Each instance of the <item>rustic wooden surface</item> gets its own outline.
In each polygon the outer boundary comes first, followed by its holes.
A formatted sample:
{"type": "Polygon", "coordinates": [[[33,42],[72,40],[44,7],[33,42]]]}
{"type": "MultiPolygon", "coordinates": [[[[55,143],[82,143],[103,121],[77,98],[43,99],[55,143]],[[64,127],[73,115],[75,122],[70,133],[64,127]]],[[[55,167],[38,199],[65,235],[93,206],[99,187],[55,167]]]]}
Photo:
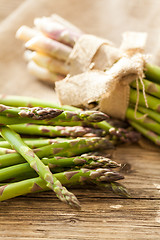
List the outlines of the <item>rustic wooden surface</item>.
{"type": "MultiPolygon", "coordinates": [[[[20,240],[31,239],[35,240],[44,239],[61,239],[65,240],[69,239],[78,240],[104,239],[139,240],[160,240],[160,152],[145,150],[135,145],[133,146],[124,146],[118,147],[114,153],[114,157],[118,162],[127,164],[128,168],[124,173],[126,178],[122,182],[128,189],[131,194],[131,199],[126,199],[118,197],[109,192],[105,192],[94,189],[74,189],[73,191],[77,196],[81,203],[82,207],[81,211],[73,210],[59,202],[52,192],[48,192],[20,197],[0,203],[0,239],[16,239],[20,240]]],[[[44,97],[51,99],[52,94],[52,90],[45,87],[38,82],[35,83],[35,79],[31,79],[25,69],[25,65],[20,58],[21,52],[17,49],[16,54],[6,55],[12,47],[8,47],[5,51],[2,51],[2,57],[1,62],[3,65],[0,70],[1,80],[0,79],[1,91],[3,93],[39,96],[44,91],[44,97]],[[17,68],[13,77],[12,82],[8,80],[15,68],[17,68]],[[22,74],[16,76],[14,75],[22,70],[25,76],[22,80],[22,74]],[[15,57],[17,63],[12,64],[15,57]],[[24,91],[22,93],[22,86],[24,91]]],[[[101,1],[83,1],[84,5],[78,3],[82,1],[67,1],[67,0],[57,4],[53,1],[59,13],[63,13],[71,19],[72,18],[78,23],[75,11],[84,11],[84,15],[87,20],[87,11],[86,7],[93,7],[88,14],[93,19],[92,13],[98,16],[104,11],[101,1]],[[73,3],[69,6],[71,10],[66,9],[67,3],[73,3]],[[96,3],[99,8],[91,5],[91,2],[96,3]],[[73,10],[74,17],[69,15],[73,10]],[[99,12],[95,14],[96,9],[99,12]]],[[[96,21],[97,27],[93,23],[89,23],[86,28],[90,26],[90,31],[99,33],[103,35],[102,27],[96,21]]],[[[9,37],[12,29],[3,24],[1,31],[9,37]]],[[[6,37],[1,35],[0,42],[4,43],[6,37]]],[[[3,2],[3,8],[6,1],[0,0],[0,9],[3,2]]],[[[16,43],[11,37],[11,46],[16,43]]],[[[14,3],[18,4],[18,0],[14,3]]],[[[16,44],[20,47],[20,43],[16,44]]],[[[17,24],[15,20],[14,24],[17,24]]]]}

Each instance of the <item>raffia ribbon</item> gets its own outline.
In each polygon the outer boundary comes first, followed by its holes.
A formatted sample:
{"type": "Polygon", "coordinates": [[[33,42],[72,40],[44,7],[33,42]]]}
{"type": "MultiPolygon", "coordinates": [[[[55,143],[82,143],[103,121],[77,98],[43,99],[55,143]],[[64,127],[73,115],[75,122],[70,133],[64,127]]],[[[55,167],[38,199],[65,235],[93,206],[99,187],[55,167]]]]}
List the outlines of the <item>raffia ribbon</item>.
{"type": "Polygon", "coordinates": [[[116,48],[110,43],[91,35],[84,35],[78,42],[73,50],[69,60],[71,71],[71,75],[75,76],[69,76],[63,80],[56,83],[56,90],[59,96],[59,98],[62,104],[68,104],[76,106],[82,106],[88,107],[89,104],[93,102],[98,102],[99,108],[102,111],[115,118],[124,119],[129,101],[129,95],[130,89],[129,85],[133,80],[144,77],[144,68],[146,61],[146,57],[143,53],[147,35],[143,33],[128,32],[123,34],[123,39],[120,49],[116,48]],[[92,64],[94,65],[94,69],[90,70],[92,64]],[[103,70],[108,69],[107,72],[103,70]]]}

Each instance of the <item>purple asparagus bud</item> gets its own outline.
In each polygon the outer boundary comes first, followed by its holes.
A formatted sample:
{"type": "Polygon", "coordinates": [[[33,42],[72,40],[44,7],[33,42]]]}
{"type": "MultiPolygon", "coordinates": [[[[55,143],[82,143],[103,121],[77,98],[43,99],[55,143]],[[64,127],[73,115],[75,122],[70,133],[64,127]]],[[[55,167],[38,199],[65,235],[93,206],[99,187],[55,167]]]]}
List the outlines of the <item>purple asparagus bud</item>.
{"type": "Polygon", "coordinates": [[[34,107],[29,109],[27,108],[21,108],[24,109],[20,111],[19,114],[22,117],[27,117],[37,120],[49,119],[54,118],[60,115],[63,111],[64,110],[50,108],[34,107]]]}

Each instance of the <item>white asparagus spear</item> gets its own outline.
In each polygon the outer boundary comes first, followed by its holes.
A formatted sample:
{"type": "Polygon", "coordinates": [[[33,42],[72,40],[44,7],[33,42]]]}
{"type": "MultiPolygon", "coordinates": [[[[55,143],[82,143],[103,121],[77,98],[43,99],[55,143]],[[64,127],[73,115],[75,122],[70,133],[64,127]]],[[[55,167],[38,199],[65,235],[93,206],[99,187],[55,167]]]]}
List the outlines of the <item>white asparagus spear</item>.
{"type": "Polygon", "coordinates": [[[27,66],[29,72],[36,77],[41,80],[44,81],[49,84],[54,84],[54,82],[61,80],[65,77],[64,76],[59,74],[53,73],[52,73],[45,68],[43,68],[39,66],[33,61],[29,61],[28,65],[27,66]]]}
{"type": "Polygon", "coordinates": [[[72,48],[61,43],[51,39],[44,36],[37,36],[32,38],[27,42],[25,43],[25,47],[31,50],[37,51],[43,53],[44,53],[52,57],[54,57],[58,59],[66,61],[68,58],[71,52],[72,48]]]}

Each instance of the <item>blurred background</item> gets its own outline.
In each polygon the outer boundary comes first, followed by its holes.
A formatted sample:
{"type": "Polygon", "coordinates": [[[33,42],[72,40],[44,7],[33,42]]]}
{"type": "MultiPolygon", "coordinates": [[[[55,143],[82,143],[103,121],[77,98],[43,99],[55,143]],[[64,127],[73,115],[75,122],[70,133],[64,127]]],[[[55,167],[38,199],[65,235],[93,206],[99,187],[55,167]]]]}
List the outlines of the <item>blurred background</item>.
{"type": "Polygon", "coordinates": [[[120,46],[122,39],[122,33],[125,31],[140,31],[148,33],[146,52],[153,56],[149,58],[149,61],[160,65],[160,6],[160,0],[80,0],[29,0],[0,0],[0,64],[0,76],[1,74],[0,85],[1,90],[5,93],[32,95],[36,97],[40,95],[44,98],[48,98],[53,97],[53,89],[45,88],[40,85],[28,72],[26,68],[26,64],[23,58],[24,47],[21,41],[15,39],[15,33],[20,26],[25,25],[33,27],[33,22],[35,17],[49,16],[54,13],[58,14],[62,17],[74,24],[86,33],[93,34],[113,41],[118,48],[120,46]]]}
{"type": "Polygon", "coordinates": [[[16,9],[20,4],[24,2],[24,0],[0,0],[0,22],[2,21],[16,9]]]}
{"type": "MultiPolygon", "coordinates": [[[[39,12],[35,10],[35,16],[47,15],[46,13],[47,5],[54,6],[47,12],[57,13],[62,15],[62,17],[66,17],[76,25],[81,28],[86,32],[95,34],[103,37],[108,38],[117,44],[120,44],[121,40],[121,33],[125,31],[147,31],[150,35],[148,39],[147,50],[152,53],[156,55],[154,61],[159,64],[160,62],[157,58],[157,44],[159,47],[160,33],[160,14],[159,16],[160,8],[160,1],[158,0],[93,0],[62,0],[58,1],[52,0],[46,0],[46,9],[44,9],[44,15],[43,11],[39,12]]],[[[26,2],[30,5],[33,1],[33,5],[37,4],[37,6],[45,1],[41,0],[0,0],[0,22],[7,19],[8,16],[22,4],[26,2]]],[[[32,19],[28,19],[27,21],[28,25],[32,19]]],[[[22,15],[22,19],[25,19],[26,24],[26,20],[22,15]]],[[[29,8],[25,10],[28,12],[29,8]]]]}

